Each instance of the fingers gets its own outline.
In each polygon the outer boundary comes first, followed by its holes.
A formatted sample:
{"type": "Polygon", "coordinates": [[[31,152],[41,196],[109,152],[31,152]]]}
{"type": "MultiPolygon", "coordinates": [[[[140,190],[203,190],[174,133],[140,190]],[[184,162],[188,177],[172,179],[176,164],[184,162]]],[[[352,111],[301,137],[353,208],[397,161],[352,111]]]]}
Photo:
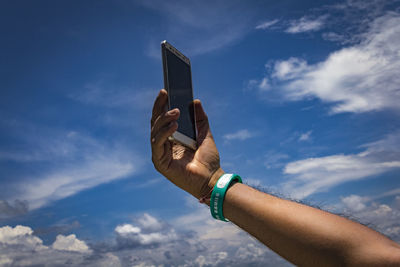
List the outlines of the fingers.
{"type": "Polygon", "coordinates": [[[151,126],[153,126],[155,121],[161,114],[167,110],[167,99],[168,99],[167,95],[168,95],[166,90],[165,89],[161,89],[155,101],[153,106],[151,122],[151,126]]]}
{"type": "Polygon", "coordinates": [[[202,142],[209,134],[211,136],[209,125],[208,118],[203,108],[200,100],[196,99],[195,101],[194,99],[194,103],[196,122],[198,133],[198,141],[202,142]]]}
{"type": "MultiPolygon", "coordinates": [[[[155,160],[159,161],[164,155],[168,145],[169,145],[168,138],[170,136],[177,130],[178,126],[177,121],[173,121],[161,128],[154,136],[151,140],[152,148],[152,154],[153,160],[155,160]]],[[[155,164],[157,164],[156,161],[155,164]]]]}
{"type": "Polygon", "coordinates": [[[153,124],[153,126],[151,130],[151,137],[154,138],[158,133],[160,129],[164,127],[169,123],[178,119],[180,115],[180,113],[179,109],[176,108],[167,112],[164,112],[157,117],[153,124]]]}
{"type": "MultiPolygon", "coordinates": [[[[151,144],[152,148],[153,160],[159,161],[166,153],[168,148],[168,137],[172,135],[176,131],[178,127],[177,120],[179,117],[180,113],[178,109],[174,109],[167,112],[162,112],[159,116],[155,118],[154,122],[152,122],[153,126],[151,130],[151,144]]],[[[155,162],[155,164],[159,164],[159,162],[155,162]]],[[[158,114],[158,111],[155,112],[158,114]]]]}

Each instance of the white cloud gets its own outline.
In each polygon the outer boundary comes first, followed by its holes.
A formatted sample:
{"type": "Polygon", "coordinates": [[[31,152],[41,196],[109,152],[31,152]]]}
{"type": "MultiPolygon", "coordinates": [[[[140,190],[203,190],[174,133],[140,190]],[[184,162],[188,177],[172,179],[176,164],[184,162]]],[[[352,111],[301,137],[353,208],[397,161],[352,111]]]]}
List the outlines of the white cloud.
{"type": "Polygon", "coordinates": [[[333,104],[331,113],[352,112],[363,112],[386,109],[399,109],[400,97],[400,55],[400,17],[398,13],[391,12],[371,22],[368,31],[362,35],[362,41],[358,44],[338,50],[330,54],[325,61],[309,65],[304,59],[293,58],[283,61],[276,61],[270,74],[267,78],[270,85],[276,88],[280,88],[283,95],[289,100],[299,100],[314,97],[333,104]]]}
{"type": "Polygon", "coordinates": [[[89,188],[118,179],[120,179],[132,174],[135,170],[134,165],[128,161],[124,162],[117,158],[112,154],[107,155],[96,155],[92,158],[80,164],[76,162],[76,166],[59,169],[29,182],[29,183],[20,185],[19,188],[20,194],[17,198],[24,197],[30,204],[30,208],[35,209],[41,207],[51,202],[76,194],[76,193],[89,188]]]}
{"type": "Polygon", "coordinates": [[[33,234],[33,231],[30,227],[18,225],[14,227],[6,226],[0,227],[0,266],[77,266],[121,266],[119,258],[110,252],[99,253],[95,253],[87,246],[85,242],[80,240],[73,234],[68,236],[58,235],[53,244],[49,246],[43,245],[43,241],[38,237],[33,234]]]}
{"type": "MultiPolygon", "coordinates": [[[[148,214],[137,218],[133,224],[123,224],[116,227],[115,232],[117,236],[116,242],[108,240],[107,243],[101,243],[88,245],[72,234],[68,236],[59,235],[53,244],[46,246],[40,238],[34,235],[31,227],[21,226],[12,227],[6,226],[0,228],[0,266],[63,266],[68,264],[74,266],[206,266],[292,266],[290,264],[233,224],[217,221],[211,217],[208,209],[198,203],[192,207],[192,212],[179,217],[172,221],[170,225],[148,214]],[[136,235],[151,236],[156,233],[163,235],[172,231],[176,236],[172,239],[152,240],[148,242],[136,242],[135,246],[119,243],[122,234],[126,239],[136,235]],[[164,227],[157,231],[146,230],[143,224],[150,217],[164,227]]],[[[400,240],[400,228],[398,224],[400,217],[400,211],[396,205],[384,204],[370,201],[371,198],[352,195],[343,198],[337,209],[342,213],[348,213],[365,223],[375,225],[377,229],[397,241],[400,240]]]]}
{"type": "Polygon", "coordinates": [[[349,195],[351,196],[343,197],[341,200],[342,202],[348,210],[358,212],[365,209],[366,207],[366,202],[370,199],[363,197],[361,197],[357,195],[349,195]]]}
{"type": "MultiPolygon", "coordinates": [[[[6,247],[9,246],[23,246],[23,248],[38,252],[45,250],[49,250],[50,247],[43,245],[43,241],[37,236],[33,235],[33,231],[30,227],[19,225],[14,227],[6,226],[0,227],[0,246],[6,247]]],[[[68,236],[58,235],[51,248],[58,250],[79,252],[82,253],[90,253],[91,251],[84,241],[77,239],[75,235],[72,234],[68,236]]]]}
{"type": "Polygon", "coordinates": [[[263,181],[262,181],[258,179],[250,178],[246,177],[245,184],[246,184],[252,187],[259,188],[264,186],[264,185],[263,181]]]}
{"type": "Polygon", "coordinates": [[[164,243],[169,243],[179,238],[174,229],[169,229],[163,226],[164,225],[154,217],[146,213],[141,217],[137,221],[137,225],[128,224],[118,225],[115,229],[117,236],[117,240],[120,247],[127,247],[144,246],[157,244],[164,243]]]}
{"type": "Polygon", "coordinates": [[[146,229],[153,231],[158,231],[163,228],[163,224],[156,219],[156,218],[152,216],[147,213],[144,213],[142,217],[138,219],[139,224],[143,226],[146,229]]]}
{"type": "Polygon", "coordinates": [[[193,261],[192,265],[187,265],[190,266],[197,266],[201,267],[206,266],[217,266],[224,263],[225,259],[228,257],[228,253],[226,252],[218,252],[210,255],[207,255],[207,257],[200,255],[193,261]]]}
{"type": "Polygon", "coordinates": [[[246,245],[239,248],[236,253],[235,256],[241,260],[247,262],[256,262],[258,257],[262,257],[265,253],[265,250],[259,247],[260,246],[256,246],[253,244],[246,244],[246,245]]]}
{"type": "MultiPolygon", "coordinates": [[[[397,188],[390,190],[381,194],[376,195],[370,198],[373,199],[378,199],[386,197],[395,196],[397,195],[396,200],[398,197],[400,201],[400,188],[397,188]]],[[[398,203],[400,204],[400,202],[398,203]]],[[[400,205],[399,206],[400,209],[400,205]]]]}
{"type": "Polygon", "coordinates": [[[33,235],[32,228],[24,226],[18,225],[14,227],[6,226],[0,228],[0,246],[14,246],[23,244],[25,248],[28,248],[33,251],[39,251],[48,248],[43,245],[43,241],[39,238],[33,235]]]}
{"type": "Polygon", "coordinates": [[[265,91],[269,91],[267,90],[271,89],[271,85],[269,84],[268,79],[264,78],[261,82],[259,86],[260,89],[265,91]]]}
{"type": "MultiPolygon", "coordinates": [[[[273,78],[276,78],[280,80],[289,80],[294,79],[300,76],[309,69],[309,66],[308,66],[306,61],[301,59],[291,57],[287,60],[281,61],[279,60],[275,62],[274,67],[274,71],[272,75],[273,78]]],[[[269,65],[265,67],[269,68],[269,65]]]]}
{"type": "Polygon", "coordinates": [[[313,31],[317,31],[323,28],[327,16],[321,16],[315,19],[311,19],[305,16],[297,20],[295,20],[291,22],[289,27],[285,30],[285,32],[294,34],[295,33],[300,33],[313,31]]]}
{"type": "Polygon", "coordinates": [[[134,234],[138,234],[142,231],[141,230],[139,227],[135,227],[130,224],[125,224],[121,225],[118,225],[115,229],[115,231],[119,234],[124,236],[127,235],[134,234]]]}
{"type": "Polygon", "coordinates": [[[223,137],[225,141],[240,140],[242,141],[250,138],[254,137],[254,133],[252,133],[248,130],[247,129],[243,129],[241,130],[236,131],[238,132],[227,134],[226,133],[223,137]]]}
{"type": "MultiPolygon", "coordinates": [[[[341,199],[341,203],[338,204],[338,209],[341,213],[348,214],[351,218],[355,218],[362,223],[369,225],[375,229],[390,237],[393,241],[400,242],[400,227],[399,223],[400,219],[400,206],[397,206],[395,201],[393,205],[380,203],[372,200],[375,196],[365,197],[354,195],[350,195],[341,199]]],[[[396,200],[399,196],[394,199],[396,200]]]]}
{"type": "Polygon", "coordinates": [[[91,251],[84,241],[77,239],[75,234],[72,234],[67,236],[61,235],[57,235],[56,239],[52,245],[52,248],[57,250],[70,251],[84,253],[90,253],[91,251]]]}
{"type": "Polygon", "coordinates": [[[308,131],[305,133],[301,134],[298,140],[298,141],[302,142],[303,141],[309,141],[311,140],[311,136],[312,132],[311,130],[309,131],[308,131]]]}
{"type": "Polygon", "coordinates": [[[148,214],[135,219],[132,224],[123,224],[116,227],[115,231],[117,235],[117,244],[118,252],[114,253],[121,258],[126,258],[126,255],[130,255],[130,261],[124,261],[124,266],[158,266],[162,264],[166,265],[183,266],[243,266],[244,262],[239,262],[232,258],[237,250],[243,243],[250,244],[254,244],[265,252],[258,258],[258,262],[266,262],[267,258],[274,262],[279,261],[279,257],[271,253],[268,249],[251,238],[237,227],[233,225],[216,221],[210,215],[209,210],[192,199],[190,205],[192,212],[174,219],[170,224],[163,222],[148,214]],[[157,225],[162,225],[162,228],[156,231],[144,224],[150,216],[152,221],[157,221],[157,225]],[[152,242],[144,242],[146,236],[152,242]],[[154,239],[153,238],[157,234],[158,238],[154,239]]]}
{"type": "Polygon", "coordinates": [[[273,19],[275,20],[266,21],[256,26],[255,29],[259,29],[264,30],[269,28],[276,24],[279,20],[277,19],[273,19]]]}
{"type": "Polygon", "coordinates": [[[364,145],[365,150],[357,154],[353,154],[345,155],[341,154],[315,158],[310,158],[292,162],[286,165],[284,169],[284,173],[289,175],[290,180],[284,184],[285,190],[289,191],[291,195],[297,198],[301,198],[306,197],[318,191],[325,191],[334,186],[347,182],[367,178],[365,177],[375,176],[396,168],[400,168],[400,150],[398,146],[400,139],[400,132],[395,132],[376,142],[364,145]]]}
{"type": "Polygon", "coordinates": [[[325,40],[335,42],[344,42],[345,37],[343,35],[333,32],[325,32],[323,33],[322,34],[322,38],[325,40]]]}
{"type": "Polygon", "coordinates": [[[26,212],[27,208],[34,209],[41,207],[49,203],[75,194],[83,190],[105,183],[131,175],[137,171],[143,161],[125,146],[117,142],[113,143],[103,140],[97,139],[85,134],[74,131],[58,131],[32,126],[19,126],[19,143],[24,143],[23,150],[12,150],[13,154],[24,154],[28,156],[23,158],[15,157],[4,159],[13,161],[20,166],[38,164],[40,170],[21,175],[16,179],[5,179],[0,182],[1,186],[7,186],[11,189],[4,192],[4,199],[0,204],[0,216],[14,216],[26,212]],[[13,207],[9,203],[18,199],[22,201],[16,201],[13,207]]]}
{"type": "Polygon", "coordinates": [[[0,255],[0,266],[10,266],[13,262],[14,261],[5,255],[0,255]]]}

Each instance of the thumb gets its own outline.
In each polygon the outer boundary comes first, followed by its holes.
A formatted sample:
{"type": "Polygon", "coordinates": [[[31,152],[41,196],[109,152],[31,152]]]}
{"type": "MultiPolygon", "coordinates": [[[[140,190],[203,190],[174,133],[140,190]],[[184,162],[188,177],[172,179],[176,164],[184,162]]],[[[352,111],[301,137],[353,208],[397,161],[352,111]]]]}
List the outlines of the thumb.
{"type": "Polygon", "coordinates": [[[210,131],[209,125],[208,118],[203,108],[200,100],[196,99],[195,101],[194,99],[194,106],[195,112],[196,124],[198,132],[198,140],[200,144],[205,138],[206,138],[208,134],[211,134],[210,131]]]}

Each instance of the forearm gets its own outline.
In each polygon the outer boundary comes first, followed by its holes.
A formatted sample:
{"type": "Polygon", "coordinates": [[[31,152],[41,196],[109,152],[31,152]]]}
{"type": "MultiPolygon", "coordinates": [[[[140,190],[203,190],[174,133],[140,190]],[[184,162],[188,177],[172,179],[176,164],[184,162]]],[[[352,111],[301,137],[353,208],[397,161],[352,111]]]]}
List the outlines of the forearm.
{"type": "Polygon", "coordinates": [[[380,234],[364,226],[336,215],[294,202],[278,198],[258,191],[246,185],[237,183],[232,186],[226,193],[223,209],[225,217],[255,237],[267,246],[296,265],[335,266],[382,263],[389,257],[396,258],[391,255],[400,251],[398,245],[380,234]]]}

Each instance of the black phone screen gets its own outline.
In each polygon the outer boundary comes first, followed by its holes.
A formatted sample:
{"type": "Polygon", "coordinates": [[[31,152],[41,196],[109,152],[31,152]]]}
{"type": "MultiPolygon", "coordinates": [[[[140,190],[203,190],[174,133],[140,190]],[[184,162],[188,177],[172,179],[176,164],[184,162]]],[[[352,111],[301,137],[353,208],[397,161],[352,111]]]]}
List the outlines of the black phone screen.
{"type": "Polygon", "coordinates": [[[168,78],[168,92],[170,100],[170,109],[178,108],[180,111],[180,116],[178,120],[178,132],[179,132],[195,140],[196,140],[196,136],[194,120],[193,94],[191,72],[190,65],[186,63],[166,48],[167,80],[168,78]]]}

